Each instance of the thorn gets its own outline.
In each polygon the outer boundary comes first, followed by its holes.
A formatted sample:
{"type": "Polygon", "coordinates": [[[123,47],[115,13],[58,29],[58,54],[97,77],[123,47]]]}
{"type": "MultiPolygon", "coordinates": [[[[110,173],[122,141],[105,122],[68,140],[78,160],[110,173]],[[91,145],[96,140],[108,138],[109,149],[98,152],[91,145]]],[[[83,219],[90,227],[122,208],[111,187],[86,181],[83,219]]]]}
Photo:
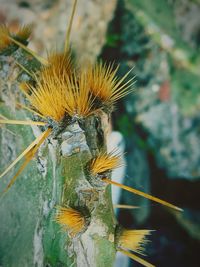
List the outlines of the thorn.
{"type": "Polygon", "coordinates": [[[29,121],[12,120],[11,120],[0,120],[0,124],[7,124],[22,125],[32,125],[43,126],[47,124],[45,122],[29,121]]]}
{"type": "Polygon", "coordinates": [[[22,165],[14,176],[9,183],[6,188],[3,192],[1,196],[1,197],[5,195],[6,193],[14,183],[19,175],[20,175],[25,168],[28,164],[33,158],[35,155],[37,151],[44,141],[48,136],[50,133],[49,129],[48,129],[43,133],[46,133],[41,135],[43,135],[39,142],[31,149],[29,150],[25,156],[26,156],[26,159],[22,165]]]}
{"type": "Polygon", "coordinates": [[[134,254],[122,249],[117,249],[118,251],[132,259],[141,264],[144,266],[149,267],[155,267],[155,265],[153,265],[150,263],[139,257],[134,254]]]}
{"type": "Polygon", "coordinates": [[[57,209],[58,212],[55,218],[55,221],[61,225],[64,231],[69,231],[72,236],[74,236],[80,232],[82,231],[85,226],[86,222],[84,216],[77,210],[70,208],[69,208],[58,206],[57,209]]]}
{"type": "Polygon", "coordinates": [[[76,8],[77,2],[77,0],[74,0],[73,4],[72,13],[71,13],[69,25],[66,32],[66,37],[65,42],[64,51],[66,54],[69,48],[69,43],[71,31],[73,20],[76,8]]]}
{"type": "Polygon", "coordinates": [[[117,242],[118,247],[127,249],[137,253],[144,256],[144,246],[148,241],[149,243],[147,236],[151,234],[152,231],[150,230],[134,230],[120,229],[117,242]]]}
{"type": "Polygon", "coordinates": [[[118,168],[122,166],[121,159],[121,154],[119,153],[118,154],[116,150],[114,150],[108,153],[106,152],[100,152],[100,153],[96,158],[92,159],[90,166],[90,170],[93,175],[96,175],[104,172],[110,170],[114,170],[112,169],[118,168]]]}
{"type": "Polygon", "coordinates": [[[8,173],[10,169],[12,169],[26,154],[27,156],[27,154],[34,146],[38,144],[39,141],[43,139],[44,136],[45,138],[51,133],[52,129],[48,128],[47,130],[40,135],[25,149],[17,158],[17,159],[13,160],[15,161],[9,165],[4,172],[0,174],[0,178],[1,178],[8,173]]]}
{"type": "Polygon", "coordinates": [[[34,110],[30,109],[32,108],[27,107],[22,104],[18,102],[16,102],[16,105],[26,110],[30,111],[30,112],[35,114],[43,119],[46,119],[44,116],[34,110]]]}
{"type": "Polygon", "coordinates": [[[167,202],[156,197],[152,196],[148,194],[138,190],[121,184],[110,180],[106,178],[103,178],[102,180],[107,183],[113,185],[117,186],[125,190],[135,194],[138,195],[142,196],[146,198],[161,204],[170,208],[174,209],[178,211],[182,211],[184,210],[174,205],[167,202]]]}
{"type": "Polygon", "coordinates": [[[40,63],[44,65],[48,65],[48,61],[44,58],[36,54],[36,52],[35,52],[27,47],[27,46],[24,45],[13,38],[9,36],[8,37],[9,39],[18,46],[25,51],[31,55],[40,62],[40,63]]]}
{"type": "Polygon", "coordinates": [[[34,80],[35,80],[34,74],[30,72],[27,68],[22,65],[17,61],[15,59],[15,64],[21,68],[23,70],[34,80]]]}

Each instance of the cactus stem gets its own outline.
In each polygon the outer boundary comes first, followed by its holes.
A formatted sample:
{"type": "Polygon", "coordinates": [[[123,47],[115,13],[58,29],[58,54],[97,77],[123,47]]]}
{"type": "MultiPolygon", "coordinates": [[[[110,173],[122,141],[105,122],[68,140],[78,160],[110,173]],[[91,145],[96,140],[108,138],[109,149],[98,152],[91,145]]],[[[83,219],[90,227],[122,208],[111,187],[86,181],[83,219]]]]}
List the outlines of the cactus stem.
{"type": "Polygon", "coordinates": [[[38,144],[41,140],[45,140],[49,135],[51,133],[52,129],[49,128],[45,131],[34,140],[13,162],[8,166],[4,172],[0,174],[0,178],[1,178],[9,172],[19,161],[29,153],[34,146],[38,144]]]}
{"type": "Polygon", "coordinates": [[[42,136],[42,137],[36,145],[31,149],[30,149],[26,155],[26,158],[24,162],[19,169],[12,179],[10,181],[6,188],[3,192],[1,196],[2,197],[10,188],[14,183],[19,175],[20,175],[25,168],[31,160],[32,160],[36,153],[39,148],[46,138],[50,132],[49,130],[51,129],[47,129],[42,136]]]}

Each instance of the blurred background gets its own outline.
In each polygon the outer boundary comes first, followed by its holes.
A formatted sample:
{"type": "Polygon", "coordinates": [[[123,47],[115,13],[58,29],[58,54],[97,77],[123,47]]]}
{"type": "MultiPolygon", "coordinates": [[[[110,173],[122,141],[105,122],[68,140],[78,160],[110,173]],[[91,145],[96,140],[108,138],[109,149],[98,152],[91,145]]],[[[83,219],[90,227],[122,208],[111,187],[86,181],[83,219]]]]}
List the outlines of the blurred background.
{"type": "MultiPolygon", "coordinates": [[[[157,230],[152,234],[146,250],[147,260],[160,267],[200,267],[200,262],[198,254],[200,249],[200,81],[200,0],[192,0],[79,0],[72,30],[72,47],[79,59],[79,64],[100,59],[110,62],[120,63],[119,75],[123,75],[134,66],[132,73],[136,76],[135,81],[135,91],[117,104],[112,120],[112,131],[110,140],[114,140],[122,151],[126,151],[125,157],[126,167],[113,175],[120,176],[125,184],[159,197],[184,209],[183,213],[176,212],[150,202],[146,199],[117,191],[115,201],[121,204],[135,205],[135,209],[116,210],[120,223],[128,228],[149,229],[157,230]]],[[[62,48],[67,19],[71,10],[72,0],[30,0],[24,1],[0,0],[0,23],[6,23],[14,29],[23,23],[33,23],[33,33],[30,47],[42,54],[46,54],[47,49],[62,48]]],[[[141,265],[123,258],[116,266],[123,267],[136,267],[141,265]]]]}

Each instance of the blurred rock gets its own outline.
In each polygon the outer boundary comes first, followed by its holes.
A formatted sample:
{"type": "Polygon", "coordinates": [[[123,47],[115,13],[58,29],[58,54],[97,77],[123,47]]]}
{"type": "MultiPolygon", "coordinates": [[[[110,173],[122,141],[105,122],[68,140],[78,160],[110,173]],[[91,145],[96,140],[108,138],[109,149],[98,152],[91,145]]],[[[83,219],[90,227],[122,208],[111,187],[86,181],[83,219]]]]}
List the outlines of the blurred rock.
{"type": "Polygon", "coordinates": [[[183,0],[179,1],[174,1],[174,7],[175,5],[174,11],[176,23],[183,39],[194,48],[200,48],[199,39],[200,41],[200,19],[199,21],[200,7],[198,1],[183,0]]]}
{"type": "Polygon", "coordinates": [[[184,212],[182,213],[172,212],[174,215],[179,224],[185,229],[194,240],[200,240],[200,212],[198,211],[193,210],[189,209],[184,209],[184,212]]]}
{"type": "Polygon", "coordinates": [[[157,162],[160,167],[166,169],[169,176],[172,177],[179,177],[191,179],[198,179],[200,175],[200,153],[199,149],[200,144],[199,131],[200,129],[197,122],[200,121],[200,117],[188,118],[183,116],[180,112],[176,103],[171,102],[169,103],[158,103],[155,105],[149,106],[149,108],[138,116],[137,119],[147,130],[150,134],[148,138],[148,142],[154,150],[157,162]]]}
{"type": "Polygon", "coordinates": [[[135,92],[124,98],[118,106],[114,115],[114,120],[115,129],[123,133],[126,144],[126,152],[127,171],[124,183],[130,186],[151,194],[152,186],[152,194],[178,205],[184,209],[183,214],[164,209],[159,205],[154,205],[145,199],[122,191],[122,203],[139,206],[140,208],[132,210],[130,215],[130,210],[120,212],[119,220],[127,227],[136,227],[142,224],[148,228],[158,230],[152,238],[152,248],[147,249],[147,254],[152,256],[149,261],[158,266],[170,266],[177,267],[198,266],[198,257],[194,251],[198,251],[200,246],[199,241],[199,219],[198,190],[200,174],[200,96],[199,89],[200,83],[199,33],[199,11],[200,5],[199,1],[190,1],[186,0],[178,1],[155,1],[126,0],[119,1],[114,20],[111,24],[107,35],[107,44],[102,53],[103,58],[120,62],[120,68],[119,73],[123,75],[134,66],[133,72],[136,76],[135,92]]]}
{"type": "MultiPolygon", "coordinates": [[[[129,69],[135,65],[134,72],[136,76],[136,89],[134,93],[121,102],[122,107],[116,115],[118,129],[130,137],[134,131],[135,139],[138,132],[137,128],[142,128],[146,133],[146,149],[150,149],[155,156],[158,167],[164,169],[169,177],[184,178],[192,180],[200,178],[200,150],[198,149],[200,144],[200,130],[199,125],[200,115],[200,99],[199,88],[200,80],[199,63],[200,61],[198,51],[191,49],[191,43],[186,42],[184,36],[184,31],[188,32],[198,34],[199,20],[196,14],[200,7],[199,4],[185,0],[183,7],[179,5],[177,1],[162,2],[147,1],[131,1],[128,0],[119,2],[116,17],[108,32],[108,36],[119,36],[118,42],[114,48],[108,44],[103,53],[105,57],[109,56],[111,59],[117,57],[122,62],[120,72],[123,74],[129,69]],[[126,113],[128,117],[133,119],[125,120],[122,111],[126,113]],[[194,8],[194,18],[190,20],[188,19],[191,15],[194,8]],[[178,14],[173,21],[173,14],[178,14]],[[187,15],[181,17],[182,12],[187,15]],[[182,29],[182,36],[179,35],[182,29]],[[131,123],[136,126],[130,126],[131,123]],[[187,28],[183,26],[187,24],[187,28]],[[194,31],[190,31],[191,27],[194,31]]],[[[130,145],[134,150],[134,145],[130,145]]]]}
{"type": "MultiPolygon", "coordinates": [[[[46,52],[55,49],[63,48],[67,26],[69,22],[69,17],[71,13],[73,0],[65,0],[55,1],[47,0],[43,1],[37,0],[18,1],[12,0],[8,1],[0,0],[1,11],[0,18],[3,22],[8,24],[15,20],[22,24],[33,23],[33,33],[30,47],[42,54],[46,56],[46,52]]],[[[99,54],[103,45],[105,42],[105,37],[107,26],[113,15],[116,4],[116,0],[107,1],[105,0],[100,1],[90,0],[85,1],[78,1],[77,7],[73,23],[71,34],[72,46],[76,53],[79,64],[84,64],[87,62],[94,62],[99,54]]]]}
{"type": "MultiPolygon", "coordinates": [[[[146,152],[140,149],[136,143],[133,146],[132,150],[129,150],[126,155],[127,165],[128,166],[126,175],[125,184],[129,186],[137,189],[144,192],[149,193],[150,193],[150,187],[149,166],[146,152]]],[[[139,206],[138,207],[138,209],[135,209],[131,210],[131,214],[133,215],[134,221],[136,225],[140,225],[145,222],[149,215],[150,211],[150,205],[149,200],[143,197],[139,196],[129,193],[122,191],[123,202],[129,205],[139,206]]]]}

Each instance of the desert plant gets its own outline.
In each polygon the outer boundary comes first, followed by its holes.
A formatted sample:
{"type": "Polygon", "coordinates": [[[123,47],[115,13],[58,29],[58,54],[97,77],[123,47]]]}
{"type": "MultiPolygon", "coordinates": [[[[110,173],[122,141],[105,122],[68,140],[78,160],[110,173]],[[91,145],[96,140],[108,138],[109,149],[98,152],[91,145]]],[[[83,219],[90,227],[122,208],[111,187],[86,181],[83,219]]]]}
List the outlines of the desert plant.
{"type": "MultiPolygon", "coordinates": [[[[43,207],[35,207],[42,211],[34,216],[40,218],[39,225],[34,236],[36,244],[36,252],[31,262],[30,258],[25,264],[29,266],[33,263],[39,266],[95,266],[104,267],[112,266],[117,249],[145,266],[154,266],[136,255],[141,252],[147,236],[150,234],[151,230],[127,230],[118,225],[113,210],[111,195],[110,184],[117,186],[155,201],[171,208],[180,209],[173,205],[135,189],[114,182],[110,179],[111,171],[121,165],[120,156],[117,151],[107,152],[106,145],[106,120],[108,124],[113,107],[117,100],[132,92],[134,77],[128,78],[131,74],[132,70],[120,79],[116,77],[117,67],[97,62],[94,66],[90,65],[77,67],[76,62],[72,58],[69,46],[70,33],[77,0],[75,0],[70,21],[65,40],[64,51],[49,53],[47,59],[41,57],[27,47],[29,37],[31,33],[31,26],[24,26],[14,33],[5,25],[0,26],[1,80],[2,89],[1,102],[1,124],[30,125],[38,137],[1,173],[0,178],[4,176],[23,159],[23,162],[2,192],[1,203],[5,200],[11,187],[37,153],[38,162],[33,175],[38,175],[38,167],[45,181],[40,189],[40,196],[43,200],[43,207]],[[19,120],[12,120],[7,118],[10,114],[9,105],[20,110],[16,112],[19,116],[19,120]],[[12,96],[10,99],[6,85],[13,78],[12,96]],[[24,114],[32,119],[22,120],[24,114]],[[12,75],[8,70],[14,68],[12,75]],[[26,113],[20,113],[24,109],[26,113]]],[[[6,146],[3,140],[2,153],[6,146]]],[[[17,141],[14,137],[13,142],[18,147],[17,141]]],[[[8,266],[15,266],[11,262],[8,266]]],[[[4,128],[5,132],[11,129],[4,128]]]]}

